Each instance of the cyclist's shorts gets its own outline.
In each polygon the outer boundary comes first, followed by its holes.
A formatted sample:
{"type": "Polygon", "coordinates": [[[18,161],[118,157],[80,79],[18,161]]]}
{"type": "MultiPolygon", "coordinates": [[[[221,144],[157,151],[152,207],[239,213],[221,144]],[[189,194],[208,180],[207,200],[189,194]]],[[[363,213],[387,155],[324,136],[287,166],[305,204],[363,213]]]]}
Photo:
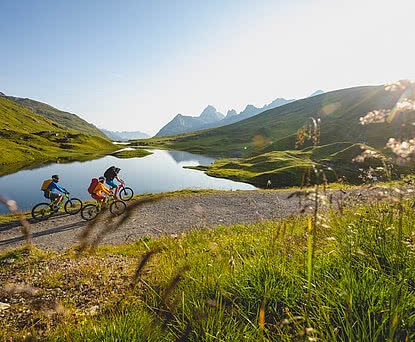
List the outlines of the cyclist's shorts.
{"type": "Polygon", "coordinates": [[[53,201],[60,196],[58,195],[60,194],[56,193],[50,192],[49,197],[49,199],[53,201]]]}
{"type": "Polygon", "coordinates": [[[108,185],[112,188],[116,188],[117,186],[117,185],[113,180],[111,181],[107,180],[106,183],[108,185]]]}
{"type": "Polygon", "coordinates": [[[90,195],[92,196],[91,197],[96,200],[105,199],[105,196],[100,193],[94,193],[90,195]]]}

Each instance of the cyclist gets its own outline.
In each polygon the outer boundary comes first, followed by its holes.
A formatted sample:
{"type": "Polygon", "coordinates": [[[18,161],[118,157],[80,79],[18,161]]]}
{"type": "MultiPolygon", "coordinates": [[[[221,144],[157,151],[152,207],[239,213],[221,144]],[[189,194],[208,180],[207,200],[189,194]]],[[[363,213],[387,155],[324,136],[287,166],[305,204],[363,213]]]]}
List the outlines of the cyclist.
{"type": "Polygon", "coordinates": [[[106,170],[104,174],[104,176],[106,179],[106,184],[109,185],[111,190],[115,188],[115,192],[114,195],[115,199],[118,199],[118,193],[120,186],[115,183],[114,180],[115,179],[122,184],[124,184],[123,180],[119,178],[118,174],[121,169],[117,167],[113,166],[112,166],[106,170]]]}
{"type": "Polygon", "coordinates": [[[102,176],[98,178],[98,182],[92,194],[91,193],[91,197],[98,201],[101,205],[101,208],[104,208],[105,204],[105,195],[101,194],[103,193],[107,195],[112,195],[112,191],[109,189],[104,185],[105,177],[102,176]]]}
{"type": "Polygon", "coordinates": [[[54,202],[54,209],[59,209],[62,207],[58,205],[62,202],[63,197],[62,195],[57,193],[57,191],[61,192],[62,193],[68,193],[65,189],[58,185],[58,183],[60,179],[59,175],[52,175],[52,181],[44,192],[44,197],[51,200],[51,202],[54,202]]]}

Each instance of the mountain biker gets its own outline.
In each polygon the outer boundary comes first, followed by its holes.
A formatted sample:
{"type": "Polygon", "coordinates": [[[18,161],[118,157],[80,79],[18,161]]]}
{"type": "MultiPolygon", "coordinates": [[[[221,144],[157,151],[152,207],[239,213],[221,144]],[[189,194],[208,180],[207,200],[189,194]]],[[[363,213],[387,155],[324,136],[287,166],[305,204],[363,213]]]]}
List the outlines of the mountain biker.
{"type": "Polygon", "coordinates": [[[104,185],[105,177],[102,176],[98,178],[98,182],[96,186],[91,195],[91,197],[100,202],[101,206],[101,208],[103,208],[105,204],[105,195],[102,194],[102,191],[104,194],[111,195],[112,195],[112,191],[109,189],[104,185]]]}
{"type": "Polygon", "coordinates": [[[58,205],[60,204],[63,198],[63,196],[62,195],[57,193],[56,190],[61,192],[65,194],[68,193],[65,189],[58,185],[58,183],[60,179],[59,175],[52,175],[52,181],[44,192],[44,197],[51,200],[52,203],[54,200],[54,209],[59,209],[62,207],[58,205]]]}
{"type": "Polygon", "coordinates": [[[123,180],[119,178],[118,174],[121,169],[117,167],[113,166],[109,167],[104,173],[104,177],[106,178],[106,184],[109,185],[111,190],[115,189],[114,197],[118,200],[118,193],[120,186],[115,183],[114,180],[115,179],[122,184],[124,184],[123,180]]]}

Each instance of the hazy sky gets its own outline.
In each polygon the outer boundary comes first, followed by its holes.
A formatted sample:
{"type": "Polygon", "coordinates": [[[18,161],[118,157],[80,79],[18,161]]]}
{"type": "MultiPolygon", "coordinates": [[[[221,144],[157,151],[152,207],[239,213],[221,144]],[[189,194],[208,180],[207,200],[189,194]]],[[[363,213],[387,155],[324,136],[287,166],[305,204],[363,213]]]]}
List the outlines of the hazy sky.
{"type": "Polygon", "coordinates": [[[225,114],[228,109],[243,110],[248,103],[261,107],[278,97],[291,98],[303,98],[320,88],[326,91],[360,85],[374,85],[402,79],[415,79],[415,42],[413,20],[415,13],[415,0],[192,0],[0,0],[0,91],[10,95],[35,99],[74,113],[102,128],[114,130],[139,130],[154,134],[178,113],[197,116],[209,103],[225,114]]]}

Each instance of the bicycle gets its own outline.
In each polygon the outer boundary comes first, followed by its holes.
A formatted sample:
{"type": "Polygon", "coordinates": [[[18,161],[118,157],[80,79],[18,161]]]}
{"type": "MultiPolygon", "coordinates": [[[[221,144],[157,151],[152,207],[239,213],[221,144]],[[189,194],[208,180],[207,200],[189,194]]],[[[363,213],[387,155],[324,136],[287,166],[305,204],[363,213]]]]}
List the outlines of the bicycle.
{"type": "Polygon", "coordinates": [[[118,197],[123,201],[127,201],[131,200],[134,194],[134,191],[129,187],[125,187],[125,183],[121,183],[119,186],[118,197]]]}
{"type": "Polygon", "coordinates": [[[103,210],[109,206],[109,210],[113,215],[118,216],[122,214],[126,209],[126,204],[124,201],[115,199],[113,195],[109,195],[105,200],[104,209],[101,206],[100,202],[96,201],[98,202],[92,204],[88,204],[83,207],[81,211],[81,216],[85,221],[90,221],[96,218],[99,213],[103,210]]]}
{"type": "MultiPolygon", "coordinates": [[[[39,203],[34,206],[31,212],[33,219],[38,220],[47,220],[51,216],[58,212],[60,208],[55,208],[57,198],[49,203],[39,203]]],[[[80,212],[83,206],[83,204],[81,200],[77,198],[71,198],[68,191],[63,196],[62,203],[67,199],[64,205],[64,211],[70,215],[74,215],[80,212]]]]}

